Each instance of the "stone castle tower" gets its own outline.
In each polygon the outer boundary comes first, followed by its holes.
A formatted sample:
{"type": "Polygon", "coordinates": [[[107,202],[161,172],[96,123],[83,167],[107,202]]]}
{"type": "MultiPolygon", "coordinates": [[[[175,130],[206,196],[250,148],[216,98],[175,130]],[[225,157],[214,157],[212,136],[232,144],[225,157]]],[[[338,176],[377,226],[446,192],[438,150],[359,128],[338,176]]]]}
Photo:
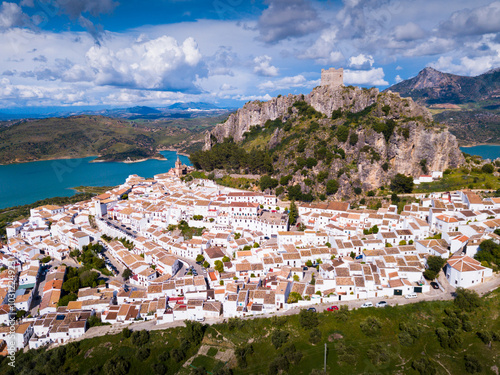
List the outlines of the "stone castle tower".
{"type": "Polygon", "coordinates": [[[335,87],[342,86],[343,84],[343,68],[336,69],[334,68],[327,69],[329,70],[322,69],[321,74],[321,86],[326,86],[335,87]]]}

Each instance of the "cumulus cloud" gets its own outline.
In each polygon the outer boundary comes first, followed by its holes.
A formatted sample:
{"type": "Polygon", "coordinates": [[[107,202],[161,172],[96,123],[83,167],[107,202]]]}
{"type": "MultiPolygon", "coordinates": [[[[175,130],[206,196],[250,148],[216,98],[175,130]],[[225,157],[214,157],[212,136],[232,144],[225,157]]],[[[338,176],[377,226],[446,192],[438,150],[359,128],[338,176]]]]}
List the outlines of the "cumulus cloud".
{"type": "Polygon", "coordinates": [[[403,55],[412,57],[419,56],[430,56],[445,53],[453,49],[456,45],[456,41],[452,39],[436,37],[432,37],[419,44],[412,48],[407,50],[403,55]]]}
{"type": "Polygon", "coordinates": [[[259,56],[254,59],[255,66],[254,68],[254,72],[262,76],[277,76],[279,73],[279,69],[276,67],[271,65],[271,60],[273,59],[269,56],[265,55],[261,56],[259,56]]]}
{"type": "Polygon", "coordinates": [[[374,62],[374,58],[370,55],[358,54],[360,55],[350,57],[349,62],[349,66],[356,69],[369,69],[373,66],[374,62]]]}
{"type": "Polygon", "coordinates": [[[450,35],[479,35],[489,33],[495,33],[500,32],[500,2],[496,1],[484,6],[473,9],[466,9],[453,13],[449,19],[439,25],[439,31],[450,35]]]}
{"type": "Polygon", "coordinates": [[[12,27],[23,26],[27,23],[27,17],[22,10],[17,4],[13,3],[6,2],[2,2],[0,6],[0,29],[7,29],[12,27]]]}
{"type": "Polygon", "coordinates": [[[397,75],[395,78],[395,82],[398,83],[404,80],[399,76],[401,75],[397,75]]]}
{"type": "Polygon", "coordinates": [[[114,50],[107,47],[93,46],[86,55],[88,65],[95,73],[95,84],[102,85],[123,86],[133,88],[181,91],[197,91],[194,82],[199,74],[203,74],[204,70],[200,64],[202,56],[194,39],[188,38],[180,45],[173,37],[163,36],[153,40],[134,44],[130,47],[114,50]]]}
{"type": "Polygon", "coordinates": [[[319,83],[319,81],[308,81],[304,76],[300,74],[295,76],[285,77],[281,79],[273,81],[267,81],[262,83],[258,85],[258,88],[263,91],[266,90],[271,91],[288,89],[296,87],[313,87],[314,85],[319,83]]]}
{"type": "Polygon", "coordinates": [[[312,59],[316,61],[316,63],[323,65],[327,65],[337,63],[344,60],[344,56],[341,52],[337,50],[338,41],[336,39],[336,28],[331,28],[322,32],[320,37],[309,47],[303,51],[299,53],[297,57],[300,59],[312,59]]]}
{"type": "Polygon", "coordinates": [[[363,85],[384,86],[390,84],[384,80],[385,74],[382,68],[374,68],[369,70],[344,70],[344,82],[348,84],[359,85],[363,85]]]}
{"type": "Polygon", "coordinates": [[[410,22],[404,25],[399,25],[395,27],[394,32],[395,39],[399,41],[411,41],[421,39],[425,36],[425,31],[418,25],[412,22],[410,22]]]}
{"type": "Polygon", "coordinates": [[[262,12],[258,22],[258,29],[260,33],[260,39],[267,43],[275,43],[285,39],[304,36],[317,31],[325,27],[325,23],[319,18],[316,10],[312,7],[311,3],[305,0],[266,0],[269,7],[262,12]]]}

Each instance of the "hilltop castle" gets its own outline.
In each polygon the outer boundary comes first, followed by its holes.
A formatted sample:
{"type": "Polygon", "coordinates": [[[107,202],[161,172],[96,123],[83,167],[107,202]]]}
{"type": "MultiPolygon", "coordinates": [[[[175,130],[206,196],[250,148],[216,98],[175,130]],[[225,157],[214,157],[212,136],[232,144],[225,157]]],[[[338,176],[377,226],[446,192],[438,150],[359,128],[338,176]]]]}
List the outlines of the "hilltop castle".
{"type": "Polygon", "coordinates": [[[321,74],[321,86],[326,86],[335,87],[342,86],[343,84],[343,68],[336,69],[334,68],[327,69],[329,70],[322,69],[321,74]]]}

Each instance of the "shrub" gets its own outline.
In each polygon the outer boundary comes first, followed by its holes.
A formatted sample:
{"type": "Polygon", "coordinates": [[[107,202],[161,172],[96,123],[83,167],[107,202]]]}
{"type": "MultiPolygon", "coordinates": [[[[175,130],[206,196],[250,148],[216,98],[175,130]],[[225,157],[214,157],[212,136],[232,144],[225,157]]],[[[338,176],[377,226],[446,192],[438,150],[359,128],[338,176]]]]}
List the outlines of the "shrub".
{"type": "Polygon", "coordinates": [[[131,336],[132,344],[135,346],[142,346],[148,343],[149,341],[150,336],[149,335],[149,331],[145,330],[142,330],[138,331],[134,331],[131,336]]]}
{"type": "Polygon", "coordinates": [[[331,195],[335,194],[338,190],[339,188],[339,184],[337,180],[331,179],[332,180],[328,180],[326,186],[326,194],[331,195]]]}
{"type": "Polygon", "coordinates": [[[381,322],[376,318],[371,316],[370,316],[360,323],[360,326],[361,330],[365,335],[370,336],[376,336],[379,332],[382,326],[381,322]]]}
{"type": "Polygon", "coordinates": [[[481,306],[481,300],[477,292],[460,287],[456,289],[454,302],[457,307],[462,310],[469,312],[473,311],[481,306]]]}
{"type": "Polygon", "coordinates": [[[357,133],[353,132],[350,136],[349,139],[349,143],[351,146],[355,146],[358,142],[358,137],[357,133]]]}
{"type": "Polygon", "coordinates": [[[312,344],[318,344],[321,340],[322,336],[321,332],[317,327],[310,332],[309,338],[309,342],[312,344]]]}
{"type": "Polygon", "coordinates": [[[494,167],[493,165],[488,163],[489,164],[484,164],[481,169],[482,172],[490,174],[494,172],[494,167]]]}
{"type": "Polygon", "coordinates": [[[142,347],[143,348],[139,348],[136,353],[136,358],[140,361],[145,361],[150,355],[150,350],[151,349],[142,347]]]}
{"type": "Polygon", "coordinates": [[[312,157],[310,157],[306,159],[306,165],[309,169],[315,167],[317,164],[318,163],[316,159],[312,157]]]}
{"type": "Polygon", "coordinates": [[[412,361],[412,368],[417,371],[421,375],[435,375],[437,372],[436,365],[427,358],[425,357],[424,357],[420,359],[412,361]]]}
{"type": "Polygon", "coordinates": [[[465,364],[465,368],[468,373],[476,373],[482,372],[482,366],[479,360],[475,357],[469,354],[465,354],[464,357],[465,364]]]}
{"type": "Polygon", "coordinates": [[[282,346],[288,341],[289,333],[285,331],[277,330],[276,329],[271,336],[271,341],[273,345],[276,349],[278,349],[282,346]]]}
{"type": "Polygon", "coordinates": [[[412,192],[414,183],[413,182],[413,178],[410,176],[406,176],[402,174],[397,174],[391,181],[390,187],[393,192],[398,193],[410,193],[412,192]]]}
{"type": "Polygon", "coordinates": [[[319,322],[317,314],[315,312],[302,309],[299,314],[299,323],[302,328],[307,329],[312,329],[318,326],[319,322]]]}
{"type": "Polygon", "coordinates": [[[122,333],[123,338],[127,339],[128,338],[131,336],[131,331],[130,329],[126,327],[127,328],[123,328],[122,333]]]}

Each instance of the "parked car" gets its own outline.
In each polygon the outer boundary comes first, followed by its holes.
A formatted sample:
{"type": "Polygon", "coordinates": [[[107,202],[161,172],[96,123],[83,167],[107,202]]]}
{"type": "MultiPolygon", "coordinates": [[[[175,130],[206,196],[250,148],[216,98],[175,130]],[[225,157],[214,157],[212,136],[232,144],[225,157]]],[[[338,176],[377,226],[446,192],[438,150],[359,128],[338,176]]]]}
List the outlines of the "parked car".
{"type": "Polygon", "coordinates": [[[205,321],[205,317],[196,317],[196,319],[195,320],[199,322],[204,322],[205,321]]]}
{"type": "Polygon", "coordinates": [[[359,255],[354,258],[357,260],[359,260],[363,258],[363,255],[359,255]]]}
{"type": "Polygon", "coordinates": [[[408,299],[412,299],[417,298],[417,294],[415,293],[412,293],[405,295],[405,298],[408,299]]]}
{"type": "Polygon", "coordinates": [[[335,311],[339,310],[339,307],[335,305],[332,306],[327,308],[327,311],[335,311]]]}
{"type": "Polygon", "coordinates": [[[362,308],[364,308],[373,307],[373,303],[371,302],[366,302],[362,304],[361,307],[362,308]]]}
{"type": "Polygon", "coordinates": [[[440,289],[439,285],[435,282],[431,282],[430,285],[431,285],[433,289],[440,289]]]}
{"type": "Polygon", "coordinates": [[[377,303],[376,306],[377,307],[384,307],[389,306],[387,302],[385,301],[381,301],[377,303]]]}
{"type": "Polygon", "coordinates": [[[303,268],[303,271],[307,271],[308,269],[307,265],[306,267],[305,265],[303,268]]]}
{"type": "Polygon", "coordinates": [[[313,307],[311,307],[307,309],[307,311],[316,312],[317,310],[313,307]]]}

